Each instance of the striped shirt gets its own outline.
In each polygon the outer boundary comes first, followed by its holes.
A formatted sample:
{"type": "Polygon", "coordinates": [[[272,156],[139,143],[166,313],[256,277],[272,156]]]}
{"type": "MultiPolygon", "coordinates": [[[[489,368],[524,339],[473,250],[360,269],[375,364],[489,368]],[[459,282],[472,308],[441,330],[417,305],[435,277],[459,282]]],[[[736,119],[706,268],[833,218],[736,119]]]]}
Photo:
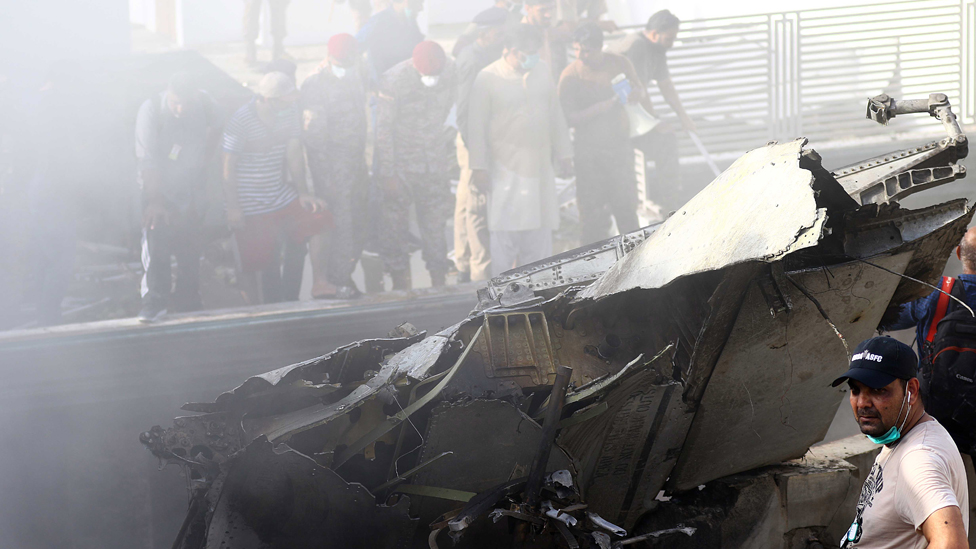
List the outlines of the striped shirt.
{"type": "Polygon", "coordinates": [[[301,139],[301,122],[297,108],[290,108],[279,113],[273,127],[269,127],[258,117],[255,107],[255,101],[251,101],[236,112],[227,124],[223,138],[223,151],[239,156],[236,165],[238,201],[244,216],[269,213],[283,208],[298,197],[296,189],[285,181],[287,147],[290,139],[301,139]]]}

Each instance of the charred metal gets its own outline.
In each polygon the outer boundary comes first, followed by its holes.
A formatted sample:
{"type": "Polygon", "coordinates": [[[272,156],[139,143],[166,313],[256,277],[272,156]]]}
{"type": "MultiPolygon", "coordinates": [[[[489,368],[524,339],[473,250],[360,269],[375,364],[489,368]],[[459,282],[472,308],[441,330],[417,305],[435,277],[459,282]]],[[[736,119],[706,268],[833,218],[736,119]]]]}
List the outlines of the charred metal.
{"type": "MultiPolygon", "coordinates": [[[[799,457],[823,437],[844,394],[828,383],[844,369],[850,345],[870,336],[901,304],[927,293],[938,276],[974,214],[962,199],[915,211],[901,208],[897,199],[966,175],[956,161],[967,154],[967,143],[943,94],[904,103],[882,95],[869,101],[868,116],[879,122],[914,112],[929,113],[944,124],[948,138],[830,173],[804,139],[761,147],[746,154],[665,222],[522,267],[494,279],[479,293],[480,305],[466,319],[434,335],[403,326],[388,338],[353,343],[319,358],[254,377],[210,403],[186,404],[183,409],[200,415],[177,418],[171,428],[153,427],[140,438],[155,456],[186,469],[193,503],[174,547],[244,549],[274,547],[436,547],[451,538],[462,547],[619,547],[641,542],[702,547],[705,539],[740,540],[749,532],[720,533],[726,511],[746,501],[744,485],[723,478],[799,457]]],[[[823,530],[792,530],[791,537],[818,543],[823,530]]]]}

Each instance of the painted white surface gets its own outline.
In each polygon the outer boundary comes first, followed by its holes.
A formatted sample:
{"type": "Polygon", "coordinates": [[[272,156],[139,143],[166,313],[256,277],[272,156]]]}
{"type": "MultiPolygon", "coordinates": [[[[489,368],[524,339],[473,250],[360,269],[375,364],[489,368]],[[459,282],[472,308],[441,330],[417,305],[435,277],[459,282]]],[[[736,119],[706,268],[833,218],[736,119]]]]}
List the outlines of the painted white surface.
{"type": "Polygon", "coordinates": [[[58,60],[79,60],[123,56],[130,52],[131,43],[128,2],[117,0],[25,0],[4,2],[0,8],[0,66],[22,66],[37,68],[58,60]]]}
{"type": "Polygon", "coordinates": [[[155,32],[155,0],[129,0],[129,19],[131,23],[144,26],[151,31],[155,32]]]}
{"type": "MultiPolygon", "coordinates": [[[[178,0],[178,41],[181,46],[242,41],[244,0],[178,0]]],[[[289,4],[287,14],[288,35],[285,40],[285,45],[324,44],[332,34],[343,32],[355,33],[354,17],[346,2],[333,4],[332,0],[292,0],[289,4]]],[[[270,31],[269,10],[266,2],[263,7],[259,42],[270,44],[270,31]]],[[[425,10],[418,19],[422,31],[427,28],[428,16],[425,10]]],[[[448,4],[458,0],[428,0],[448,4]]],[[[474,4],[488,0],[470,0],[474,4]]],[[[462,0],[459,4],[467,4],[469,0],[462,0]]],[[[463,9],[458,13],[467,13],[463,9]]]]}
{"type": "MultiPolygon", "coordinates": [[[[669,9],[682,19],[688,20],[841,6],[851,4],[850,0],[818,0],[814,2],[795,0],[751,0],[741,3],[718,2],[713,0],[677,3],[672,0],[608,0],[609,17],[621,25],[643,24],[650,15],[661,9],[669,9]]],[[[177,0],[179,44],[183,46],[242,41],[243,0],[177,0]]],[[[331,0],[291,0],[288,9],[288,34],[285,45],[323,44],[333,34],[340,32],[355,32],[354,19],[347,2],[335,3],[331,0]]],[[[493,0],[427,0],[425,8],[417,21],[425,32],[429,25],[451,25],[470,21],[476,14],[492,5],[493,0]]],[[[155,23],[155,0],[128,0],[131,21],[153,30],[155,23]]],[[[263,10],[261,41],[270,40],[267,4],[263,10]]],[[[879,0],[855,0],[856,4],[881,2],[879,0]]],[[[93,0],[110,4],[112,0],[93,0]]],[[[46,0],[65,2],[69,0],[46,0]]]]}

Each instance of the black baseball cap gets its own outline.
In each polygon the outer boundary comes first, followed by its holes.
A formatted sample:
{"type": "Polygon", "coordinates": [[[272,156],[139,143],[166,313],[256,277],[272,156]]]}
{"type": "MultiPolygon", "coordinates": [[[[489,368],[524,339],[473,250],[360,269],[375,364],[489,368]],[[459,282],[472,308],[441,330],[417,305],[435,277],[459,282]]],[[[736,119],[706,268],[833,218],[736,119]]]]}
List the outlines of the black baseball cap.
{"type": "Polygon", "coordinates": [[[916,370],[918,361],[917,356],[911,347],[891,337],[875,337],[864,341],[858,345],[852,356],[849,370],[843,375],[833,381],[832,386],[836,387],[849,379],[853,379],[875,389],[880,389],[890,384],[896,379],[910,379],[916,376],[916,370]]]}

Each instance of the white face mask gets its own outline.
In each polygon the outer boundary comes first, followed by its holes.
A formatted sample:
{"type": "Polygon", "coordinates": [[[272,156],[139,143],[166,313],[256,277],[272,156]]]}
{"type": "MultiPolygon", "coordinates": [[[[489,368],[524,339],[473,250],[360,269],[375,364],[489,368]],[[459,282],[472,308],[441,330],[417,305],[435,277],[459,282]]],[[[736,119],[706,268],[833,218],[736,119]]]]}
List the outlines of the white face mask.
{"type": "Polygon", "coordinates": [[[343,79],[347,73],[347,68],[341,67],[334,65],[330,65],[332,74],[339,79],[343,79]]]}
{"type": "Polygon", "coordinates": [[[439,75],[431,76],[425,75],[421,77],[422,84],[429,88],[436,86],[438,84],[440,76],[439,75]]]}

